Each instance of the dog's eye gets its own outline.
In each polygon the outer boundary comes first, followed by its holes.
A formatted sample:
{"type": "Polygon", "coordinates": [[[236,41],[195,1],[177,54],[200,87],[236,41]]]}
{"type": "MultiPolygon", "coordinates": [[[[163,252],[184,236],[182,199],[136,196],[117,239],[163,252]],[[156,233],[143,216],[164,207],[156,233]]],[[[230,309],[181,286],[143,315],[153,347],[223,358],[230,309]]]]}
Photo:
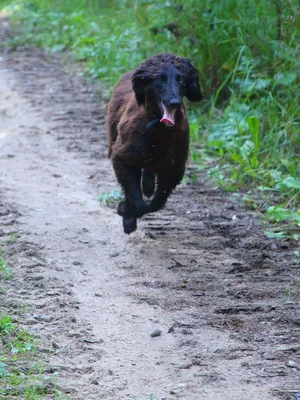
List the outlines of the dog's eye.
{"type": "Polygon", "coordinates": [[[158,77],[160,78],[158,78],[160,83],[166,83],[167,79],[166,75],[163,74],[158,77]]]}
{"type": "Polygon", "coordinates": [[[181,84],[182,82],[183,84],[183,79],[182,75],[177,75],[176,78],[177,82],[181,84]]]}

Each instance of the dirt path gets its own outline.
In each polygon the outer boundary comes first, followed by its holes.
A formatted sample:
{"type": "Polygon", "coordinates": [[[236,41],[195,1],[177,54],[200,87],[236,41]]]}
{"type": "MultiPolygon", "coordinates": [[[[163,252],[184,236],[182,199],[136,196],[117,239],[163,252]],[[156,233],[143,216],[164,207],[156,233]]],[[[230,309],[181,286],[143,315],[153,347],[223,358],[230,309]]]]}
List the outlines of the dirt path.
{"type": "MultiPolygon", "coordinates": [[[[203,178],[201,184],[180,187],[162,212],[143,219],[137,232],[126,238],[122,232],[121,220],[113,209],[100,207],[97,200],[100,193],[117,187],[110,164],[106,157],[106,142],[104,125],[105,103],[96,99],[92,85],[83,83],[77,75],[68,71],[63,62],[36,49],[20,49],[15,52],[2,52],[0,59],[0,238],[3,243],[16,232],[19,239],[10,242],[15,277],[9,285],[9,291],[1,296],[5,303],[17,301],[28,304],[25,325],[42,337],[42,349],[49,358],[49,374],[56,372],[58,385],[70,392],[72,399],[147,400],[152,393],[159,399],[267,400],[275,398],[274,388],[287,389],[278,398],[285,398],[288,390],[299,389],[300,366],[299,325],[299,265],[293,254],[293,243],[267,241],[261,233],[255,216],[232,196],[221,192],[203,178]],[[160,337],[150,337],[157,328],[163,332],[160,337]]],[[[0,31],[5,37],[3,20],[0,31]]]]}

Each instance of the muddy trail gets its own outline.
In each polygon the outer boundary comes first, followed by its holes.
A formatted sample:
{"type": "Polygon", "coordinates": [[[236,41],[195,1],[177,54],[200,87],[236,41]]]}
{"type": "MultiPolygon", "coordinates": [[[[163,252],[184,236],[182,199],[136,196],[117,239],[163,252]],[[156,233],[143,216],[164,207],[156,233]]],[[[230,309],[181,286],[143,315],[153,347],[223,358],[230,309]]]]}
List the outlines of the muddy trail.
{"type": "MultiPolygon", "coordinates": [[[[171,197],[165,209],[140,221],[137,231],[128,237],[123,234],[121,219],[115,212],[115,207],[101,207],[98,202],[99,194],[118,187],[109,161],[106,156],[105,115],[106,104],[92,84],[83,81],[65,60],[35,48],[20,48],[15,51],[5,48],[0,55],[0,237],[11,255],[9,261],[14,271],[14,279],[5,283],[9,291],[0,294],[1,306],[9,308],[16,304],[27,303],[24,326],[42,339],[40,349],[48,361],[47,375],[55,374],[57,385],[73,399],[100,400],[149,400],[152,393],[159,400],[179,399],[192,400],[257,400],[286,399],[290,393],[300,392],[300,350],[299,265],[293,252],[296,244],[288,240],[276,241],[265,238],[256,215],[237,198],[220,190],[203,175],[197,184],[181,185],[171,197]]],[[[1,20],[1,41],[8,37],[6,22],[1,20]]]]}

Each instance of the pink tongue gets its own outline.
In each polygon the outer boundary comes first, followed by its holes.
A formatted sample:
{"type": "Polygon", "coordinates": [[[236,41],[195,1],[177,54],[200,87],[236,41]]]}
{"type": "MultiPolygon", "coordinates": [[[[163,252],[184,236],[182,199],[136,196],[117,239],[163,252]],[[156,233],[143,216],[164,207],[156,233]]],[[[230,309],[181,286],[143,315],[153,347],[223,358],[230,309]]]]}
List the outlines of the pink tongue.
{"type": "Polygon", "coordinates": [[[174,126],[175,124],[175,111],[177,110],[168,108],[162,103],[161,103],[163,110],[163,116],[160,122],[165,124],[169,126],[174,126]]]}

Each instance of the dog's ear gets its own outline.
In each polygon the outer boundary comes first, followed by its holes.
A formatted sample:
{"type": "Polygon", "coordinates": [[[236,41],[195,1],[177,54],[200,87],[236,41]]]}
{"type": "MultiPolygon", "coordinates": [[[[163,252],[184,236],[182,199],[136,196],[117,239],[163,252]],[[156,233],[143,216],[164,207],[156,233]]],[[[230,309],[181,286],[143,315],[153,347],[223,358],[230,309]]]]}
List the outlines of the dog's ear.
{"type": "Polygon", "coordinates": [[[191,101],[195,102],[199,101],[203,99],[203,96],[200,89],[199,80],[199,74],[197,69],[193,66],[188,58],[181,58],[181,64],[183,68],[184,75],[185,91],[185,96],[191,101]]]}
{"type": "Polygon", "coordinates": [[[139,68],[134,72],[134,73],[132,77],[132,86],[135,93],[136,98],[138,105],[146,104],[145,103],[145,90],[147,85],[149,84],[150,78],[145,69],[139,68]]]}

